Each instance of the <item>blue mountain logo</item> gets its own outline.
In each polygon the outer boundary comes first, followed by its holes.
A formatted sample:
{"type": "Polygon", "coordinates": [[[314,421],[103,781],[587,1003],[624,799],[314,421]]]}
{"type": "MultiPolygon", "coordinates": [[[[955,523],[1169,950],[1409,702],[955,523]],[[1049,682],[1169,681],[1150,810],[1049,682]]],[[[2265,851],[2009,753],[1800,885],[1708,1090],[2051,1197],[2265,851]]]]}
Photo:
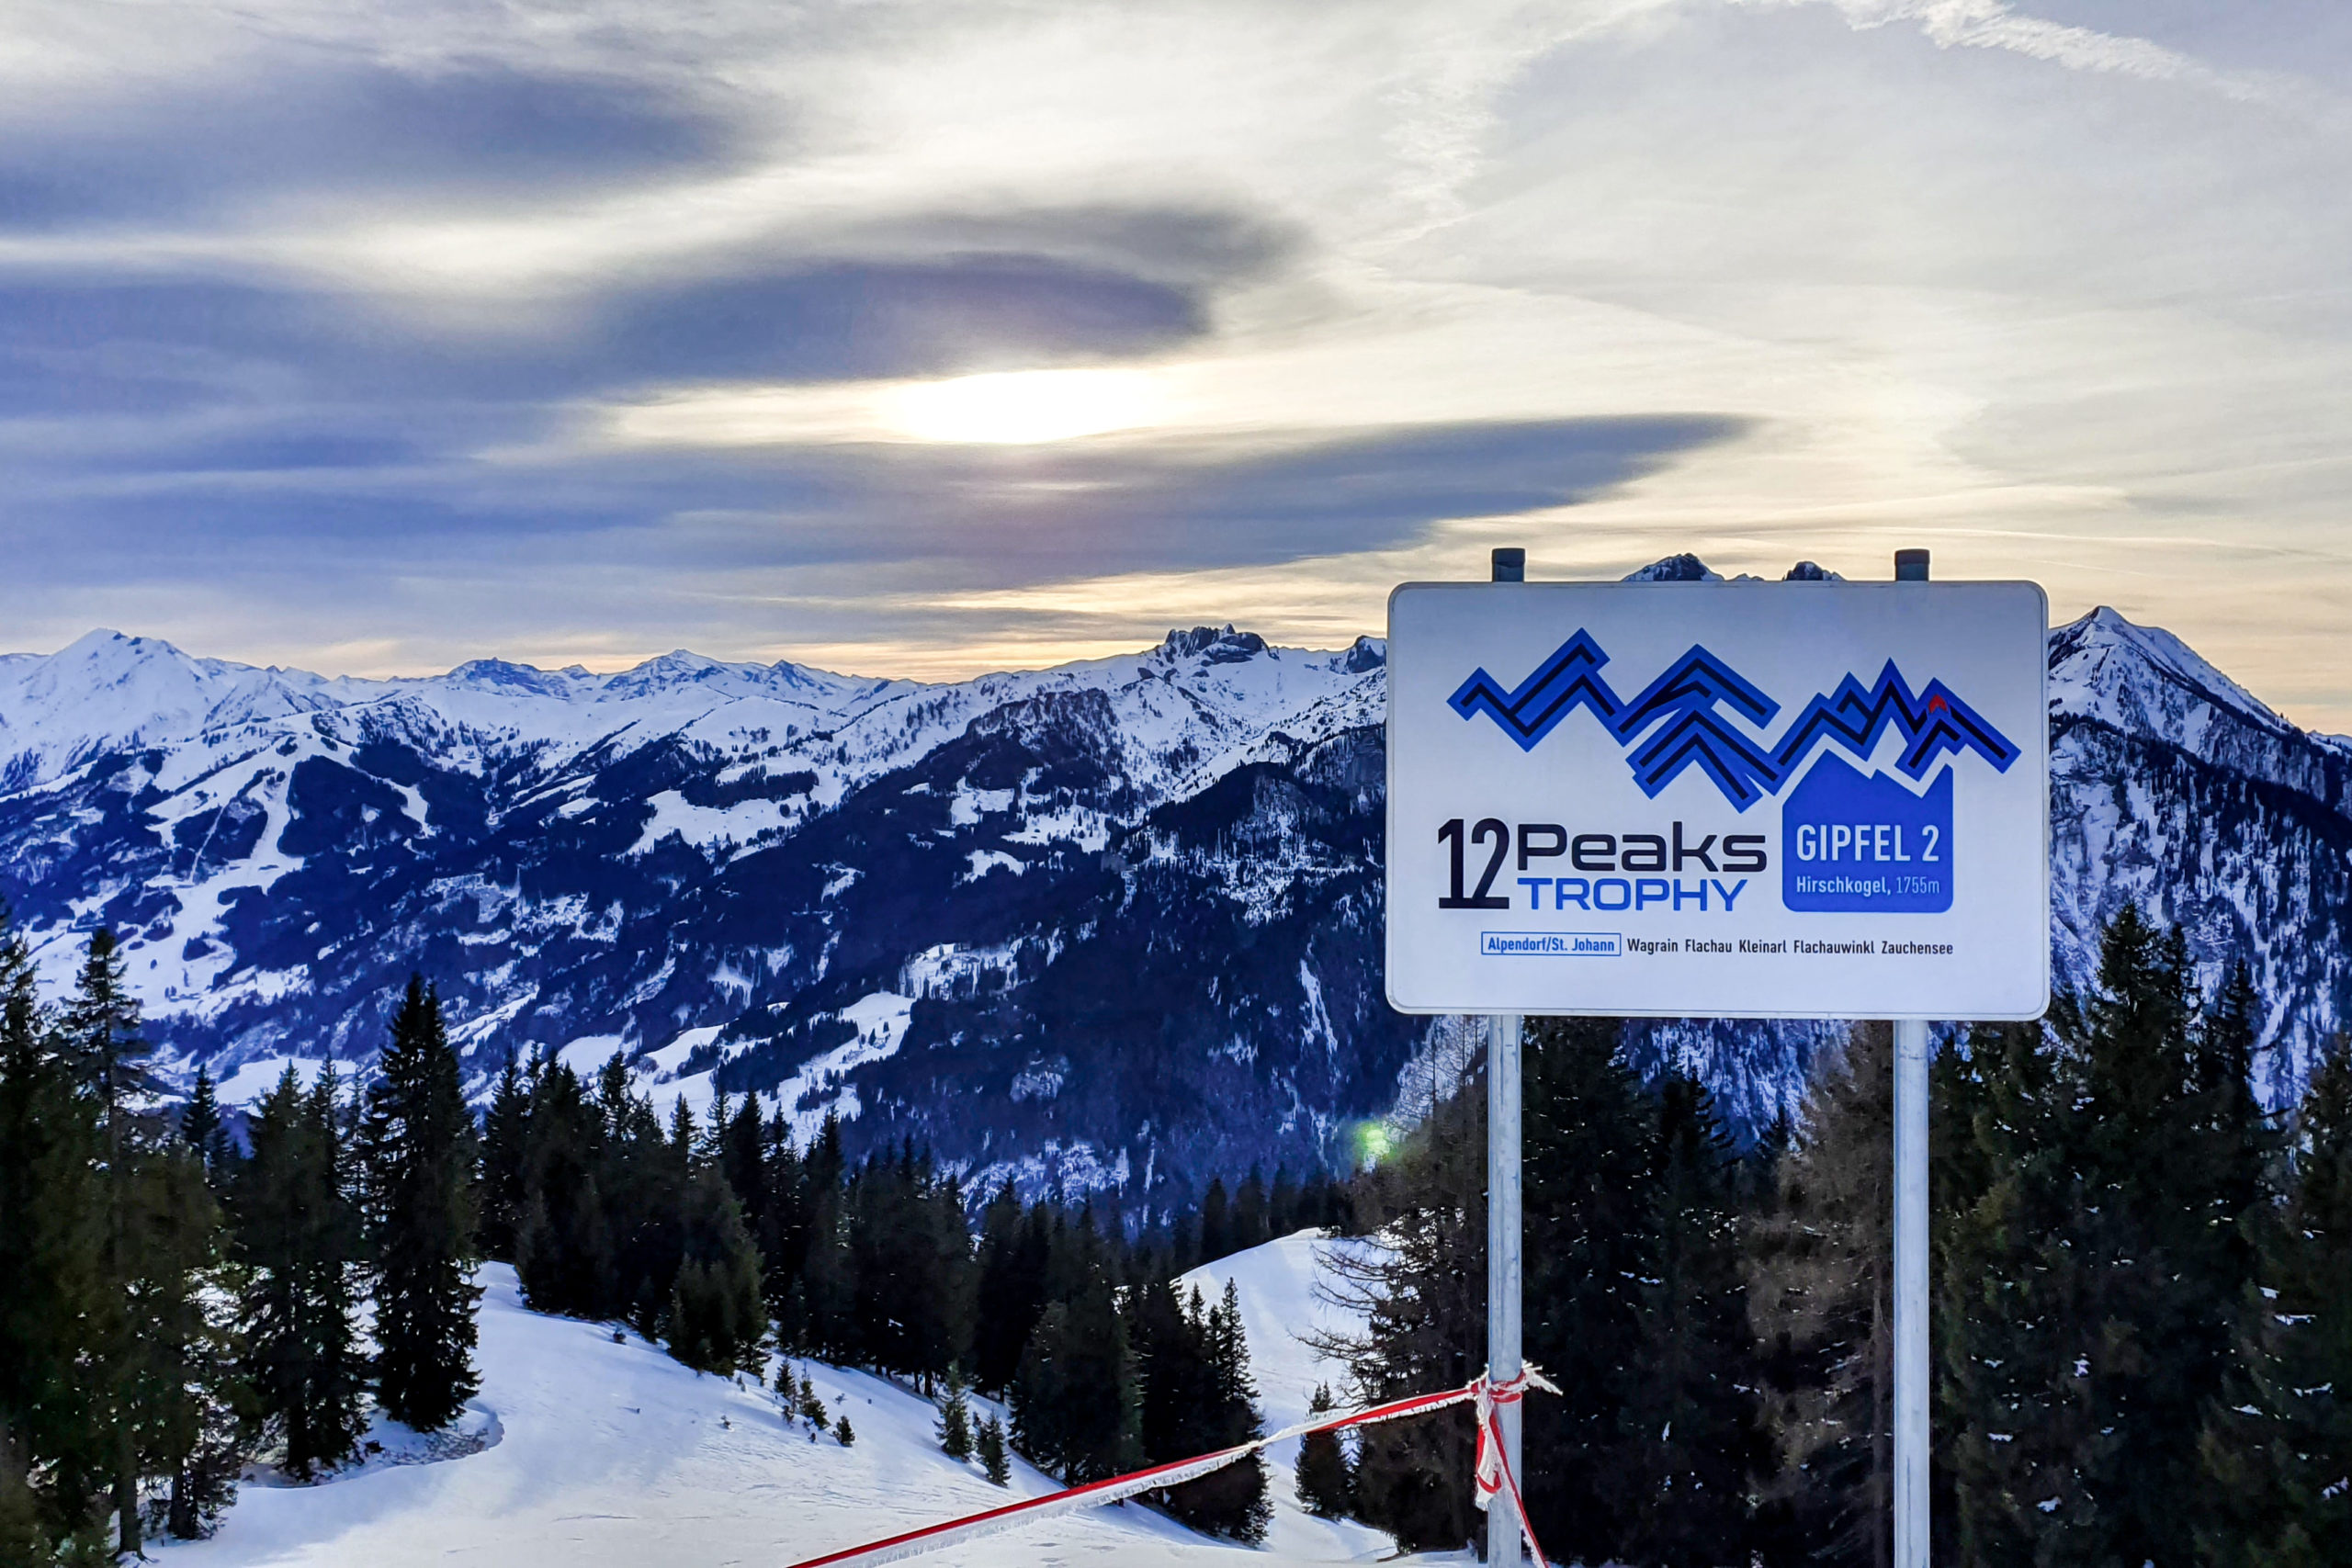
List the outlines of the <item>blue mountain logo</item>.
{"type": "Polygon", "coordinates": [[[1450,705],[1464,718],[1484,710],[1524,750],[1531,750],[1563,719],[1580,706],[1589,709],[1606,726],[1612,726],[1623,705],[1599,671],[1609,657],[1581,628],[1525,681],[1507,692],[1481,668],[1450,698],[1450,705]]]}
{"type": "Polygon", "coordinates": [[[1739,716],[1759,728],[1777,714],[1781,705],[1706,649],[1695,645],[1625,706],[1611,729],[1621,745],[1633,748],[1631,760],[1637,784],[1653,799],[1687,767],[1696,765],[1741,809],[1778,789],[1783,773],[1770,753],[1733,728],[1718,710],[1739,716]]]}
{"type": "Polygon", "coordinates": [[[1916,696],[1891,659],[1873,686],[1866,689],[1849,673],[1832,694],[1814,696],[1774,750],[1784,774],[1793,772],[1816,747],[1826,742],[1839,745],[1866,761],[1883,732],[1891,726],[1904,740],[1895,764],[1907,777],[1920,781],[1943,756],[1973,750],[2003,773],[2018,758],[2018,749],[1939,681],[1932,681],[1916,696]]]}
{"type": "Polygon", "coordinates": [[[1694,645],[1631,700],[1620,699],[1600,672],[1610,657],[1581,627],[1522,682],[1508,688],[1481,667],[1448,700],[1465,721],[1484,712],[1524,750],[1531,750],[1572,712],[1586,708],[1627,754],[1636,784],[1653,799],[1687,769],[1696,767],[1741,811],[1782,789],[1824,744],[1841,748],[1864,762],[1890,728],[1902,739],[1895,766],[1914,782],[1923,780],[1942,758],[1972,750],[2003,773],[2021,755],[2018,748],[1939,679],[1915,692],[1892,659],[1868,687],[1849,672],[1830,694],[1813,695],[1776,742],[1761,733],[1781,712],[1780,704],[1702,645],[1694,645]]]}

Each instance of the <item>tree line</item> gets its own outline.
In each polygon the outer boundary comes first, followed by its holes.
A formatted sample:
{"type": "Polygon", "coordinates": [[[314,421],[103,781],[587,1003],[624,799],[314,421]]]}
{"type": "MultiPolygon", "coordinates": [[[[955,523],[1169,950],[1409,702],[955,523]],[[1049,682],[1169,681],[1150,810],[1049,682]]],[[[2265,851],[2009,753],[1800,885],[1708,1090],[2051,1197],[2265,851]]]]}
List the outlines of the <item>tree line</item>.
{"type": "Polygon", "coordinates": [[[346,1093],[331,1068],[306,1089],[291,1070],[254,1106],[243,1141],[229,1135],[207,1076],[176,1111],[160,1092],[121,958],[108,932],[93,933],[70,998],[53,1008],[40,996],[28,953],[0,909],[0,1562],[108,1563],[157,1534],[190,1539],[209,1533],[248,1461],[262,1458],[300,1480],[351,1459],[367,1431],[368,1405],[421,1430],[447,1426],[474,1391],[474,1127],[433,991],[413,981],[395,1015],[379,1070],[364,1093],[346,1093]]]}
{"type": "MultiPolygon", "coordinates": [[[[1941,1563],[2266,1567],[2352,1562],[2352,1054],[2337,1040],[2294,1111],[2266,1117],[2248,1087],[2261,1005],[2243,966],[2211,998],[2199,997],[2182,937],[2125,909],[2105,931],[2097,984],[2057,1000],[2045,1024],[1973,1027],[1938,1055],[1932,1103],[1934,1552],[1941,1563]]],[[[1802,1122],[1736,1152],[1703,1088],[1676,1076],[1645,1087],[1623,1063],[1613,1020],[1530,1020],[1525,1071],[1526,1348],[1564,1392],[1525,1404],[1528,1504],[1544,1547],[1562,1560],[1681,1568],[1726,1563],[1882,1565],[1891,1561],[1891,1039],[1885,1025],[1859,1025],[1846,1052],[1820,1065],[1802,1122]]],[[[1357,1188],[1359,1216],[1382,1247],[1334,1249],[1340,1291],[1367,1313],[1366,1333],[1338,1345],[1365,1401],[1463,1383],[1482,1366],[1485,1314],[1483,1091],[1459,1093],[1357,1188]]],[[[1368,1429],[1352,1450],[1323,1442],[1300,1456],[1300,1495],[1317,1510],[1363,1517],[1414,1549],[1457,1548],[1483,1532],[1468,1501],[1472,1425],[1462,1414],[1368,1429]]]]}
{"type": "MultiPolygon", "coordinates": [[[[944,1403],[942,1445],[1006,1478],[982,1450],[1002,1443],[1072,1483],[1243,1442],[1259,1423],[1238,1302],[1179,1292],[1174,1281],[1196,1266],[1300,1228],[1343,1224],[1350,1190],[1327,1174],[1211,1182],[1199,1204],[1134,1224],[1111,1209],[1047,1193],[1024,1203],[1009,1180],[973,1211],[960,1177],[910,1145],[852,1162],[830,1115],[801,1145],[784,1110],[722,1094],[700,1120],[682,1100],[663,1122],[617,1053],[589,1080],[560,1060],[508,1063],[489,1101],[482,1143],[483,1234],[490,1256],[512,1260],[532,1308],[598,1318],[626,1318],[690,1365],[722,1374],[759,1371],[771,1346],[785,1358],[775,1377],[786,1412],[826,1430],[796,1379],[793,1356],[873,1369],[944,1403]],[[1003,1400],[1012,1416],[1008,1431],[971,1426],[965,1390],[1003,1400]]],[[[1245,1540],[1260,1539],[1271,1516],[1262,1465],[1248,1464],[1151,1499],[1197,1527],[1245,1540]]]]}

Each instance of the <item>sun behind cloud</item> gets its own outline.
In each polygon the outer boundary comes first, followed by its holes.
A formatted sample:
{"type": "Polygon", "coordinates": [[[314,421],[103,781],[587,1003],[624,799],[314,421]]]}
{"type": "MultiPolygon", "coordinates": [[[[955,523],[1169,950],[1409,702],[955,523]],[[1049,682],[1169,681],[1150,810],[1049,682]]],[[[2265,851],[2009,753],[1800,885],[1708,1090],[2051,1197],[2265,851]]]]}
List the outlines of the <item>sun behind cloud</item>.
{"type": "Polygon", "coordinates": [[[599,411],[599,437],[624,444],[714,446],[842,443],[1033,446],[1182,423],[1162,372],[1136,368],[1045,368],[974,374],[941,378],[817,383],[798,386],[730,386],[686,388],[599,411]]]}
{"type": "Polygon", "coordinates": [[[1118,369],[1043,369],[979,374],[899,386],[885,396],[883,412],[905,434],[918,440],[942,443],[1023,445],[1046,443],[1139,427],[1153,423],[1160,402],[1148,373],[1118,369]]]}

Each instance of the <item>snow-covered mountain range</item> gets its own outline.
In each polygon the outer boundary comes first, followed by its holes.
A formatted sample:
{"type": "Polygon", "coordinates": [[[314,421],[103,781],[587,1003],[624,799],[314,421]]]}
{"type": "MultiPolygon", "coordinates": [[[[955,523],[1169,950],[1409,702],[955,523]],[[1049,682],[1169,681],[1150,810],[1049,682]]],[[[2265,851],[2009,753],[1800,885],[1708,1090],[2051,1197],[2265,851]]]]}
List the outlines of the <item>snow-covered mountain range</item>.
{"type": "MultiPolygon", "coordinates": [[[[396,987],[414,969],[437,982],[481,1085],[511,1051],[552,1050],[586,1067],[622,1049],[657,1094],[778,1093],[806,1127],[837,1107],[866,1145],[910,1137],[974,1170],[1174,1197],[1210,1173],[1339,1157],[1350,1122],[1387,1110],[1432,1033],[1384,1006],[1379,974],[1384,648],[1368,637],[1340,652],[1279,649],[1232,628],[1182,631],[1139,654],[944,685],[669,655],[616,675],[481,660],[430,679],[359,681],[192,658],[165,643],[99,631],[54,654],[0,656],[0,887],[62,986],[85,931],[104,921],[121,935],[155,1035],[182,1071],[206,1060],[234,1098],[256,1091],[289,1060],[368,1059],[396,987]]],[[[2170,636],[2101,610],[2052,632],[2054,946],[2062,983],[2087,977],[2098,925],[2127,898],[2186,924],[2209,977],[2244,953],[2267,998],[2264,1089],[2283,1096],[2352,1008],[2343,930],[2352,901],[2352,743],[2299,730],[2170,636]]],[[[1695,1066],[1752,1122],[1790,1104],[1824,1029],[1693,1021],[1636,1027],[1636,1050],[1695,1066]]],[[[1638,575],[1699,575],[1683,557],[1638,575]]]]}

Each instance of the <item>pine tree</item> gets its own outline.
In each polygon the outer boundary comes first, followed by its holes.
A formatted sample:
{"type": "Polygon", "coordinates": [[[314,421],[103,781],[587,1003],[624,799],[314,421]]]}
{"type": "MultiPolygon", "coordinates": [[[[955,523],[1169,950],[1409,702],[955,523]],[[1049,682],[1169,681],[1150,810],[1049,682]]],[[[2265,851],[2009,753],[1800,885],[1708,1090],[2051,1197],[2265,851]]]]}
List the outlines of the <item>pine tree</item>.
{"type": "Polygon", "coordinates": [[[143,1474],[166,1478],[168,1488],[159,1506],[151,1506],[145,1524],[183,1540],[207,1537],[235,1495],[236,1481],[246,1457],[252,1399],[237,1366],[243,1345],[234,1309],[243,1275],[229,1262],[220,1209],[196,1149],[165,1145],[143,1168],[134,1228],[143,1276],[131,1290],[142,1325],[133,1381],[138,1459],[143,1474]]]}
{"type": "Polygon", "coordinates": [[[758,1257],[733,1195],[715,1168],[695,1173],[686,1190],[682,1224],[684,1256],[673,1280],[668,1326],[668,1348],[674,1359],[697,1370],[724,1375],[758,1367],[768,1325],[758,1257]]]}
{"type": "Polygon", "coordinates": [[[125,964],[111,932],[102,928],[92,934],[74,999],[62,1021],[65,1049],[74,1055],[107,1110],[109,1153],[128,1145],[136,1113],[130,1101],[154,1087],[145,1063],[152,1048],[143,1037],[138,1003],[128,987],[125,964]]]}
{"type": "Polygon", "coordinates": [[[844,1194],[842,1185],[846,1166],[837,1115],[828,1111],[805,1161],[806,1240],[801,1264],[800,1298],[805,1316],[805,1345],[811,1352],[848,1360],[863,1339],[856,1315],[855,1285],[842,1218],[844,1194]]]}
{"type": "Polygon", "coordinates": [[[839,1419],[835,1427],[835,1436],[841,1446],[846,1449],[854,1445],[854,1432],[848,1416],[845,1412],[839,1419]]]}
{"type": "Polygon", "coordinates": [[[992,1413],[980,1425],[977,1439],[977,1452],[989,1482],[999,1486],[1009,1485],[1011,1471],[1004,1427],[999,1417],[992,1413]]]}
{"type": "Polygon", "coordinates": [[[7,1506],[34,1513],[34,1529],[77,1562],[105,1558],[104,1536],[135,1552],[151,1529],[199,1535],[223,1503],[238,1461],[238,1389],[227,1363],[220,1215],[197,1152],[180,1138],[172,1121],[151,1109],[141,1019],[110,935],[95,934],[70,1008],[53,1021],[39,1001],[25,950],[0,917],[0,1420],[26,1487],[7,1506]],[[169,1497],[145,1505],[148,1483],[166,1482],[169,1497]]]}
{"type": "Polygon", "coordinates": [[[961,1179],[955,1172],[936,1173],[926,1156],[914,1224],[916,1269],[926,1286],[910,1334],[916,1359],[911,1371],[930,1383],[971,1359],[975,1337],[978,1269],[967,1220],[961,1179]]]}
{"type": "Polygon", "coordinates": [[[523,1198],[515,1245],[515,1267],[526,1299],[535,1310],[584,1316],[604,1315],[614,1303],[612,1242],[600,1185],[606,1140],[604,1119],[571,1067],[558,1061],[539,1071],[532,1087],[522,1182],[523,1198]]]}
{"type": "Polygon", "coordinates": [[[1233,1212],[1233,1240],[1237,1251],[1261,1245],[1271,1238],[1272,1232],[1266,1189],[1261,1170],[1253,1166],[1236,1197],[1233,1212]]]}
{"type": "Polygon", "coordinates": [[[1968,1045],[1978,1100],[1968,1138],[1951,1157],[1994,1173],[1973,1202],[1954,1215],[1936,1314],[1954,1326],[1945,1367],[1961,1562],[1973,1565],[2050,1560],[2063,1549],[2062,1530],[2093,1513],[2075,1460],[2101,1439],[2086,1408],[2086,1269],[2069,1228],[2079,1210],[2080,1120],[2071,1110],[2077,1070],[2043,1048],[2040,1027],[1973,1030],[1968,1045]]]}
{"type": "MultiPolygon", "coordinates": [[[[1302,1505],[1314,1516],[1329,1518],[1347,1517],[1353,1512],[1354,1480],[1348,1454],[1338,1432],[1311,1432],[1303,1438],[1295,1473],[1295,1493],[1302,1505]]],[[[1329,1385],[1318,1384],[1308,1403],[1309,1416],[1329,1414],[1336,1407],[1329,1385]]]]}
{"type": "MultiPolygon", "coordinates": [[[[690,1207],[708,1232],[716,1222],[707,1194],[695,1194],[693,1184],[708,1173],[690,1112],[681,1124],[675,1102],[670,1133],[664,1134],[648,1097],[631,1094],[628,1070],[617,1052],[599,1074],[597,1099],[604,1126],[599,1186],[612,1252],[598,1289],[604,1313],[625,1313],[646,1338],[667,1338],[680,1270],[687,1259],[686,1223],[690,1207]]],[[[707,1245],[698,1259],[707,1267],[718,1262],[719,1248],[707,1245]]]]}
{"type": "Polygon", "coordinates": [[[526,1201],[525,1173],[532,1086],[512,1053],[508,1054],[483,1121],[480,1238],[484,1254],[492,1258],[513,1262],[526,1201]]]}
{"type": "Polygon", "coordinates": [[[1169,1261],[1164,1272],[1172,1277],[1188,1274],[1202,1265],[1198,1213],[1188,1209],[1178,1209],[1170,1213],[1167,1221],[1169,1261]]]}
{"type": "MultiPolygon", "coordinates": [[[[1313,1342],[1349,1365],[1352,1397],[1367,1405],[1433,1389],[1461,1387],[1484,1368],[1486,1290],[1484,1083],[1475,1078],[1455,1098],[1441,1102],[1394,1158],[1368,1171],[1358,1197],[1360,1222],[1381,1233],[1385,1246],[1376,1248],[1334,1247],[1328,1254],[1332,1294],[1364,1317],[1363,1335],[1313,1342]]],[[[1402,1551],[1457,1550],[1483,1529],[1484,1516],[1472,1506],[1464,1481],[1473,1463],[1476,1432],[1472,1416],[1456,1408],[1414,1420],[1382,1424],[1363,1430],[1357,1466],[1357,1517],[1394,1535],[1402,1551]]]]}
{"type": "Polygon", "coordinates": [[[974,1329],[975,1383],[985,1392],[1001,1394],[1011,1385],[1027,1341],[1043,1312],[1047,1230],[1042,1207],[1025,1213],[1009,1179],[983,1210],[978,1254],[974,1329]]]}
{"type": "Polygon", "coordinates": [[[973,1432],[965,1383],[959,1369],[951,1367],[946,1381],[946,1393],[937,1427],[937,1434],[943,1451],[950,1458],[960,1461],[969,1458],[973,1450],[973,1432]]]}
{"type": "Polygon", "coordinates": [[[1238,1249],[1230,1201],[1222,1178],[1213,1178],[1200,1206],[1199,1224],[1201,1262],[1217,1261],[1238,1249]]]}
{"type": "Polygon", "coordinates": [[[1203,1426],[1215,1397],[1199,1290],[1193,1290],[1190,1308],[1165,1275],[1147,1280],[1128,1294],[1128,1335],[1137,1365],[1138,1438],[1143,1461],[1154,1464],[1192,1457],[1210,1450],[1203,1426]]]}
{"type": "Polygon", "coordinates": [[[101,1206],[106,1292],[87,1322],[86,1346],[102,1395],[96,1412],[110,1461],[109,1489],[119,1551],[137,1552],[150,1526],[198,1534],[225,1500],[226,1483],[216,1472],[234,1467],[234,1456],[212,1452],[233,1442],[235,1391],[220,1349],[225,1325],[214,1309],[220,1257],[219,1208],[205,1182],[201,1157],[175,1136],[170,1122],[148,1107],[153,1087],[139,1007],[127,984],[124,961],[109,931],[95,932],[62,1025],[62,1048],[100,1109],[104,1145],[101,1206]],[[141,1506],[141,1482],[151,1476],[171,1478],[173,1500],[151,1520],[141,1506]]]}
{"type": "Polygon", "coordinates": [[[111,1461],[110,1490],[120,1552],[137,1553],[141,1549],[136,1389],[145,1329],[132,1284],[141,1272],[130,1231],[147,1150],[134,1101],[153,1087],[138,1005],[127,985],[124,963],[110,930],[95,931],[61,1028],[64,1048],[102,1107],[105,1262],[110,1298],[95,1326],[96,1356],[105,1383],[99,1417],[111,1461]]]}
{"type": "Polygon", "coordinates": [[[1012,1388],[1015,1438],[1023,1453],[1072,1485],[1117,1474],[1134,1467],[1139,1454],[1138,1404],[1134,1358],[1108,1269],[1098,1265],[1070,1298],[1049,1306],[1034,1332],[1012,1388]]]}
{"type": "Polygon", "coordinates": [[[2064,999],[2055,1013],[2062,1032],[2073,1027],[2083,1047],[2093,1181],[2079,1240],[2096,1264],[2098,1348],[2091,1349],[2093,1401],[2121,1442],[2093,1472],[2103,1513],[2116,1524],[2109,1553],[2161,1557],[2190,1535],[2198,1490],[2197,1431],[2232,1352],[2237,1304],[2252,1265],[2236,1220],[2254,1199],[2260,1158],[2245,1126],[2252,1102],[2245,1086],[2252,1020],[2242,998],[2238,1019],[2211,1015],[2198,1028],[2194,983],[2182,932],[2149,931],[2128,908],[2110,929],[2102,955],[2101,987],[2071,1019],[2064,999]]]}
{"type": "Polygon", "coordinates": [[[791,1349],[803,1344],[806,1326],[806,1303],[800,1278],[806,1254],[808,1226],[806,1170],[793,1139],[792,1124],[779,1106],[763,1129],[760,1179],[763,1193],[753,1234],[763,1259],[763,1280],[779,1345],[791,1349]]]}
{"type": "Polygon", "coordinates": [[[2352,1561],[2352,1042],[2336,1037],[2310,1085],[2293,1127],[2294,1172],[2286,1204],[2248,1224],[2258,1245],[2256,1269],[2243,1299],[2239,1363],[2232,1393],[2211,1410],[2201,1445],[2214,1501],[2198,1539],[2205,1560],[2222,1568],[2308,1568],[2352,1561]]]}
{"type": "Polygon", "coordinates": [[[910,1147],[868,1161],[850,1186],[844,1224],[857,1339],[845,1348],[854,1359],[917,1378],[926,1390],[952,1366],[971,1355],[976,1275],[958,1183],[937,1175],[929,1159],[910,1147]]]}
{"type": "Polygon", "coordinates": [[[1805,1130],[1778,1164],[1776,1203],[1751,1236],[1748,1282],[1751,1319],[1768,1361],[1781,1367],[1768,1401],[1767,1422],[1778,1459],[1771,1502],[1789,1512],[1807,1561],[1846,1568],[1881,1568],[1892,1559],[1892,1030],[1882,1023],[1856,1026],[1844,1051],[1819,1058],[1809,1099],[1805,1130]]]}
{"type": "MultiPolygon", "coordinates": [[[[1197,1286],[1182,1301],[1164,1275],[1130,1292],[1130,1336],[1139,1367],[1138,1432],[1144,1463],[1166,1463],[1236,1446],[1258,1434],[1255,1397],[1231,1284],[1219,1306],[1206,1307],[1197,1286]]],[[[1260,1540],[1270,1514],[1263,1459],[1254,1455],[1206,1477],[1146,1495],[1152,1502],[1196,1529],[1245,1540],[1260,1540]]]]}
{"type": "Polygon", "coordinates": [[[453,1421],[480,1384],[472,1361],[480,1290],[469,1281],[477,1254],[475,1172],[478,1135],[463,1093],[458,1060],[446,1035],[437,993],[412,976],[368,1096],[360,1160],[374,1254],[377,1399],[387,1414],[420,1431],[435,1430],[453,1421]]]}
{"type": "Polygon", "coordinates": [[[2105,933],[2097,990],[2058,998],[2051,1016],[2052,1052],[2018,1037],[1992,1051],[1985,1103],[1976,1116],[1982,1166],[1997,1173],[1976,1205],[1956,1220],[1946,1277],[1959,1339],[1953,1356],[1954,1472],[1962,1542],[1973,1562],[2038,1561],[2056,1565],[2179,1561],[2194,1537],[2205,1495],[2197,1434],[2227,1377],[2251,1261],[2237,1215],[2260,1190],[2263,1134],[2245,1094],[2227,1079],[2243,1072],[2251,1036],[2251,1010],[2226,998],[2199,1022],[2185,942],[2178,931],[2157,932],[2127,905],[2105,933]]]}
{"type": "MultiPolygon", "coordinates": [[[[1249,1367],[1247,1341],[1234,1282],[1228,1278],[1221,1303],[1198,1317],[1211,1380],[1203,1451],[1215,1451],[1249,1442],[1263,1433],[1256,1407],[1256,1389],[1249,1367]]],[[[1266,1463],[1259,1452],[1170,1492],[1170,1509],[1202,1529],[1251,1544],[1263,1540],[1272,1515],[1266,1463]]]]}
{"type": "Polygon", "coordinates": [[[200,1064],[187,1103],[181,1110],[176,1128],[181,1141],[196,1153],[205,1168],[207,1178],[217,1188],[223,1183],[232,1156],[228,1133],[217,1101],[216,1088],[206,1067],[200,1064]]]}
{"type": "Polygon", "coordinates": [[[1744,1555],[1749,1474],[1762,1462],[1759,1416],[1752,1390],[1742,1382],[1752,1355],[1745,1289],[1740,1274],[1741,1237],[1728,1140],[1704,1088],[1688,1077],[1668,1078],[1660,1092],[1647,1255],[1642,1269],[1642,1350],[1623,1371],[1623,1424],[1628,1441],[1631,1514],[1626,1557],[1665,1568],[1703,1568],[1744,1555]]]}
{"type": "Polygon", "coordinates": [[[1276,1175],[1269,1194],[1267,1204],[1270,1231],[1272,1237],[1287,1236],[1301,1227],[1298,1190],[1293,1181],[1286,1165],[1278,1165],[1276,1175]]]}
{"type": "Polygon", "coordinates": [[[262,1416],[281,1446],[283,1469],[299,1480],[342,1462],[352,1454],[363,1427],[360,1403],[366,1374],[356,1338],[353,1276],[360,1256],[361,1228],[352,1196],[335,1076],[330,1067],[306,1094],[291,1066],[255,1108],[250,1127],[252,1155],[241,1168],[235,1201],[237,1239],[249,1277],[244,1290],[245,1369],[262,1416]]]}
{"type": "Polygon", "coordinates": [[[96,1359],[95,1331],[109,1324],[119,1297],[109,1275],[104,1104],[66,1054],[37,994],[30,958],[0,908],[0,1421],[17,1445],[45,1540],[86,1529],[111,1482],[115,1458],[105,1424],[105,1367],[96,1359]]]}
{"type": "Polygon", "coordinates": [[[731,1112],[726,1111],[724,1095],[714,1111],[712,1130],[712,1161],[741,1205],[748,1232],[755,1238],[764,1234],[764,1217],[770,1189],[765,1174],[767,1162],[766,1137],[755,1095],[748,1094],[731,1112]]]}
{"type": "MultiPolygon", "coordinates": [[[[1523,1168],[1526,1354],[1563,1392],[1523,1402],[1527,1501],[1538,1537],[1563,1557],[1598,1562],[1618,1556],[1627,1543],[1629,1494],[1624,1480],[1634,1465],[1621,1416],[1626,1372],[1644,1352],[1644,1303],[1637,1282],[1646,1275],[1657,1129],[1654,1101],[1622,1059],[1619,1021],[1598,1017],[1530,1019],[1523,1061],[1523,1168]]],[[[1483,1179],[1482,1142],[1464,1148],[1462,1180],[1483,1179]]],[[[1483,1234],[1464,1241],[1478,1249],[1464,1264],[1484,1283],[1483,1234]]],[[[1474,1346],[1483,1348],[1483,1321],[1469,1325],[1474,1346]]]]}

